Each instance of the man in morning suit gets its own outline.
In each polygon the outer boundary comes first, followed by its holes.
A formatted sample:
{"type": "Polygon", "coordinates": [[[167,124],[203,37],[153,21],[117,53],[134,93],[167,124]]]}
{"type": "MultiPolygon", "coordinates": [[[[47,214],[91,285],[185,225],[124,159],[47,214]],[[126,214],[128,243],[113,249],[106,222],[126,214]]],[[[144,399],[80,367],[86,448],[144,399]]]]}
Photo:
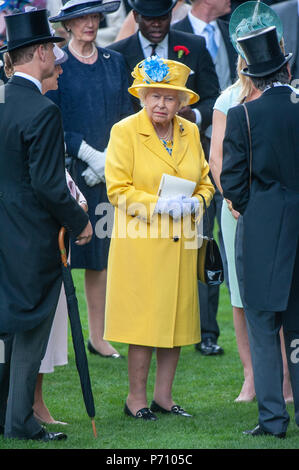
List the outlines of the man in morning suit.
{"type": "Polygon", "coordinates": [[[299,79],[299,43],[298,39],[299,29],[299,0],[288,0],[290,1],[281,2],[271,7],[278,14],[283,24],[285,48],[294,54],[290,60],[290,64],[292,76],[293,79],[299,79]]]}
{"type": "MultiPolygon", "coordinates": [[[[191,10],[185,18],[173,25],[173,29],[198,35],[204,37],[210,54],[213,61],[218,78],[221,90],[223,90],[235,82],[236,78],[237,54],[230,40],[229,33],[229,26],[227,22],[218,18],[230,13],[230,0],[193,0],[191,10]]],[[[220,333],[217,317],[220,287],[218,286],[208,286],[198,282],[200,305],[201,329],[201,342],[195,346],[200,353],[206,356],[223,354],[223,349],[216,343],[220,333]]],[[[219,228],[218,238],[225,271],[225,277],[227,281],[227,264],[221,229],[221,210],[223,201],[223,197],[215,185],[216,190],[214,197],[208,209],[210,224],[214,225],[216,216],[219,228]]],[[[211,126],[206,131],[204,136],[201,136],[207,160],[208,159],[210,148],[211,126]]],[[[206,219],[204,217],[204,233],[207,235],[206,219]]]]}
{"type": "Polygon", "coordinates": [[[261,97],[248,103],[231,108],[228,113],[224,147],[224,155],[221,182],[224,196],[233,202],[233,207],[243,215],[244,230],[243,241],[243,275],[244,279],[243,294],[259,415],[258,426],[243,433],[254,436],[269,434],[279,438],[285,438],[289,417],[283,396],[283,369],[279,333],[282,325],[295,407],[295,421],[299,427],[299,289],[299,136],[298,131],[299,113],[298,96],[288,84],[290,79],[289,61],[292,54],[283,55],[278,41],[275,26],[269,26],[237,39],[249,65],[241,73],[250,77],[255,87],[262,91],[261,97]],[[245,109],[248,109],[249,125],[246,116],[245,109]]]}
{"type": "Polygon", "coordinates": [[[229,23],[219,18],[230,12],[230,0],[193,0],[191,10],[186,17],[172,26],[173,29],[202,36],[206,39],[206,43],[214,64],[218,78],[221,90],[223,90],[233,83],[236,79],[237,54],[230,40],[229,33],[229,23]],[[213,51],[213,43],[215,40],[215,51],[213,51]],[[210,35],[215,36],[210,40],[210,35]],[[210,48],[210,41],[212,42],[210,48]]]}
{"type": "Polygon", "coordinates": [[[0,217],[1,221],[0,242],[0,343],[2,354],[0,366],[0,432],[7,438],[32,439],[48,442],[67,438],[64,433],[48,432],[37,422],[33,415],[34,390],[41,360],[45,352],[62,284],[61,264],[58,243],[58,232],[63,225],[81,246],[91,240],[92,230],[88,217],[70,194],[66,183],[64,161],[64,140],[59,109],[47,98],[41,94],[41,82],[54,73],[54,62],[53,43],[63,39],[51,35],[46,10],[37,10],[24,13],[16,13],[5,17],[8,41],[2,51],[8,52],[15,72],[13,77],[4,86],[4,99],[0,104],[0,217]]]}
{"type": "MultiPolygon", "coordinates": [[[[123,54],[127,67],[130,86],[134,80],[131,74],[137,63],[150,56],[156,54],[163,58],[179,61],[188,66],[191,70],[186,86],[200,95],[200,102],[191,108],[189,106],[182,109],[179,114],[183,117],[198,124],[202,132],[211,124],[213,105],[219,93],[219,84],[211,58],[206,48],[204,39],[178,31],[170,30],[171,14],[177,0],[128,0],[129,5],[133,8],[134,17],[139,27],[139,31],[130,37],[112,44],[107,47],[123,54]],[[182,55],[174,50],[175,46],[182,46],[188,49],[182,55]]],[[[134,99],[134,111],[140,111],[139,100],[134,99]]]]}

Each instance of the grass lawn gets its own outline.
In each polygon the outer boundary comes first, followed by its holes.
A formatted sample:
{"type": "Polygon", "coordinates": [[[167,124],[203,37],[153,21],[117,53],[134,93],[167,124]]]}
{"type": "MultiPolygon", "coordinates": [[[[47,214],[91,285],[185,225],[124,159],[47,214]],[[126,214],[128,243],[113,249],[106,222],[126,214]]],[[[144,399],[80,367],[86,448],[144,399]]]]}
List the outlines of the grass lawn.
{"type": "MultiPolygon", "coordinates": [[[[242,435],[242,431],[254,427],[257,423],[257,401],[245,404],[233,403],[242,386],[243,376],[235,339],[231,308],[226,287],[222,285],[218,318],[221,334],[218,342],[225,350],[224,356],[214,357],[203,357],[191,346],[183,347],[174,385],[174,399],[189,412],[194,415],[193,419],[171,416],[161,416],[157,422],[141,422],[125,416],[123,412],[124,403],[127,393],[127,345],[117,344],[118,349],[126,358],[122,360],[109,360],[88,354],[89,365],[96,409],[96,424],[99,438],[93,438],[91,423],[84,406],[80,386],[75,364],[71,340],[69,338],[69,365],[62,367],[57,367],[54,373],[46,375],[44,381],[44,398],[52,414],[56,419],[68,422],[68,426],[48,426],[49,430],[62,430],[68,433],[67,441],[46,444],[29,441],[5,440],[0,436],[0,449],[195,449],[299,449],[299,431],[294,422],[294,414],[293,405],[287,405],[291,418],[286,440],[281,440],[268,436],[257,438],[242,435]]],[[[74,271],[73,276],[75,281],[85,339],[89,339],[85,300],[83,290],[83,271],[74,271]]],[[[148,400],[152,399],[155,370],[155,358],[153,358],[148,387],[148,400]]]]}

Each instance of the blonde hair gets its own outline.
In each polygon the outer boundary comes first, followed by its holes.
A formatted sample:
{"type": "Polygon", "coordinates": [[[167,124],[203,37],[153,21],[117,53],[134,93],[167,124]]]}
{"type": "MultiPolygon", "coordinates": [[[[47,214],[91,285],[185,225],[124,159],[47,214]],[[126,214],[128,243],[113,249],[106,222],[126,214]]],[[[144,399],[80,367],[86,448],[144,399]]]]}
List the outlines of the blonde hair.
{"type": "MultiPolygon", "coordinates": [[[[180,104],[180,109],[189,104],[190,98],[189,94],[186,92],[181,90],[177,90],[179,102],[180,104]]],[[[147,95],[150,90],[153,90],[153,88],[149,87],[138,88],[138,95],[140,102],[141,106],[144,107],[144,103],[147,95]]]]}
{"type": "Polygon", "coordinates": [[[249,77],[245,76],[241,74],[241,70],[247,66],[246,61],[239,55],[238,54],[237,67],[237,72],[238,78],[235,83],[234,83],[228,87],[227,88],[227,89],[222,91],[222,93],[227,90],[231,90],[237,87],[241,88],[238,98],[238,102],[241,103],[245,100],[246,97],[250,96],[253,91],[254,87],[252,82],[249,77]]]}

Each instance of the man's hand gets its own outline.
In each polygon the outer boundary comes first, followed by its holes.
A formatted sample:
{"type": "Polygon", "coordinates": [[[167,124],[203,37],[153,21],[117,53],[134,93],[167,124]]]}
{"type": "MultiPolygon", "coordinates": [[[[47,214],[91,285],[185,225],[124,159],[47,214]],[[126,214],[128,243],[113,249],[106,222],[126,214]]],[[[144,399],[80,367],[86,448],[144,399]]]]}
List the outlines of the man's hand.
{"type": "Polygon", "coordinates": [[[80,246],[84,245],[90,242],[93,234],[93,230],[90,222],[90,220],[85,228],[77,238],[76,242],[75,243],[80,246]]]}
{"type": "Polygon", "coordinates": [[[232,210],[231,212],[233,217],[237,220],[238,220],[238,219],[240,215],[241,214],[237,211],[233,209],[232,210]]]}
{"type": "Polygon", "coordinates": [[[80,207],[86,212],[88,212],[88,207],[87,203],[83,202],[81,204],[80,202],[80,207]]]}
{"type": "Polygon", "coordinates": [[[196,122],[196,115],[195,113],[190,106],[186,106],[182,108],[181,108],[179,112],[178,111],[178,115],[194,123],[196,122]]]}
{"type": "Polygon", "coordinates": [[[233,217],[237,220],[239,218],[240,214],[239,212],[234,209],[231,201],[227,199],[225,199],[228,205],[228,209],[229,209],[233,217]]]}

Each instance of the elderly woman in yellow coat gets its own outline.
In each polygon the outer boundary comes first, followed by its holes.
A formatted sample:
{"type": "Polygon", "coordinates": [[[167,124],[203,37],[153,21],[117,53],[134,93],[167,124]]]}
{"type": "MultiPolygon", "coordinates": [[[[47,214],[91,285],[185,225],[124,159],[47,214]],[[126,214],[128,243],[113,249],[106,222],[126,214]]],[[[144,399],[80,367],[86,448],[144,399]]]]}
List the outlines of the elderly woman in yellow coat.
{"type": "Polygon", "coordinates": [[[180,108],[198,101],[199,95],[184,87],[191,69],[181,63],[152,56],[136,66],[133,72],[134,82],[129,92],[141,99],[144,107],[140,112],[121,121],[113,126],[107,152],[105,173],[108,198],[115,208],[114,223],[108,265],[105,329],[105,340],[129,343],[128,358],[129,392],[124,410],[128,416],[149,420],[157,420],[155,412],[170,413],[190,417],[172,398],[172,386],[179,357],[181,346],[198,343],[200,339],[199,307],[197,283],[197,235],[195,220],[201,211],[202,195],[208,204],[213,196],[214,188],[208,176],[209,170],[201,145],[198,129],[196,125],[176,115],[180,108]],[[171,197],[159,197],[158,192],[163,173],[195,183],[193,193],[188,197],[180,189],[171,197]],[[156,347],[157,365],[154,399],[149,409],[147,401],[146,387],[153,347],[156,347]]]}

